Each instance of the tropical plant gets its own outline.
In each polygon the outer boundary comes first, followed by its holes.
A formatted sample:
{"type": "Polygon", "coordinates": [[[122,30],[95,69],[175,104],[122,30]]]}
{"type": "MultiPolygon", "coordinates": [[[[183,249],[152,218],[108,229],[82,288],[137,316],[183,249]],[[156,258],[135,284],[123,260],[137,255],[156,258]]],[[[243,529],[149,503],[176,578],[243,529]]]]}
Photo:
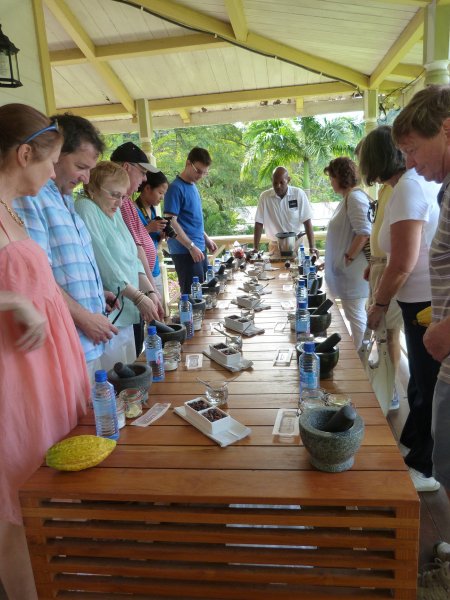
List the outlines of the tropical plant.
{"type": "Polygon", "coordinates": [[[241,174],[244,180],[256,171],[259,182],[269,179],[273,170],[280,165],[285,165],[293,176],[299,176],[301,183],[309,196],[311,188],[311,173],[314,168],[321,170],[329,159],[339,155],[353,155],[355,146],[363,135],[363,126],[346,117],[330,120],[324,119],[322,123],[316,117],[303,117],[292,120],[286,120],[280,119],[251,123],[244,129],[243,138],[248,147],[245,156],[241,174]]]}

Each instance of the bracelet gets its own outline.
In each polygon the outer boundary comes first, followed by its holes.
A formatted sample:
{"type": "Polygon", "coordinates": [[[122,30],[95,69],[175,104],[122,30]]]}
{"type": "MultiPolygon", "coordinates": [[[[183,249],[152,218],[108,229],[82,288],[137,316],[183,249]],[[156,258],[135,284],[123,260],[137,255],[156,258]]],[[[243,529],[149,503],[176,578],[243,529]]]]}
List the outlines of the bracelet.
{"type": "Polygon", "coordinates": [[[133,300],[134,305],[137,307],[141,304],[145,296],[143,292],[139,290],[138,290],[133,300]]]}
{"type": "Polygon", "coordinates": [[[146,296],[147,297],[151,294],[155,294],[157,293],[153,290],[148,290],[150,291],[144,292],[145,297],[146,296]]]}
{"type": "Polygon", "coordinates": [[[355,261],[354,260],[354,258],[350,257],[346,252],[344,255],[344,258],[351,262],[355,261]]]}
{"type": "Polygon", "coordinates": [[[383,308],[388,307],[390,303],[385,304],[381,303],[375,302],[375,306],[383,308]]]}

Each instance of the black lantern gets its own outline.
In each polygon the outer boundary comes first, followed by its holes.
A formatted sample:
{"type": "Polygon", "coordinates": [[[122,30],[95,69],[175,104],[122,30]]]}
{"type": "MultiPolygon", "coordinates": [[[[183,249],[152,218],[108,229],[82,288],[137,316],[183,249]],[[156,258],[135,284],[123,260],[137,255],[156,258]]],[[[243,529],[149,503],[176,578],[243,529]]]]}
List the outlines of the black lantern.
{"type": "Polygon", "coordinates": [[[20,79],[17,58],[17,53],[20,51],[15,46],[3,32],[0,24],[0,87],[15,88],[22,86],[20,79]]]}

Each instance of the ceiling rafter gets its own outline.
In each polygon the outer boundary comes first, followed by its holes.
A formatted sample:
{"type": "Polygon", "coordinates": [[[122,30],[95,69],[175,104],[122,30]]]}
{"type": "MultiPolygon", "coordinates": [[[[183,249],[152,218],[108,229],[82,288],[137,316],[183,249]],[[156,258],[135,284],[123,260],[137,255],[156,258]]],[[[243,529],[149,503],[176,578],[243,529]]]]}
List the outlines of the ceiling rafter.
{"type": "Polygon", "coordinates": [[[228,16],[236,38],[240,42],[246,42],[248,34],[248,30],[247,21],[245,14],[243,5],[242,0],[225,0],[225,5],[228,16]]]}
{"type": "Polygon", "coordinates": [[[61,25],[71,37],[75,43],[112,91],[130,114],[134,114],[135,110],[134,101],[123,84],[109,65],[97,61],[95,54],[95,46],[78,20],[63,0],[45,0],[46,4],[61,25]]]}
{"type": "Polygon", "coordinates": [[[45,22],[43,9],[42,0],[32,0],[34,18],[37,41],[39,58],[43,87],[44,99],[48,117],[56,113],[56,105],[50,59],[45,26],[45,22]]]}
{"type": "Polygon", "coordinates": [[[370,77],[370,89],[376,89],[383,80],[389,76],[402,59],[416,43],[422,39],[424,30],[425,9],[421,8],[411,20],[397,39],[385,55],[370,77]]]}
{"type": "Polygon", "coordinates": [[[191,122],[191,116],[188,110],[181,108],[178,111],[183,122],[183,123],[188,124],[191,122]]]}
{"type": "MultiPolygon", "coordinates": [[[[292,99],[298,102],[300,98],[340,95],[353,90],[349,85],[341,82],[322,83],[269,88],[265,88],[218,93],[148,100],[151,113],[162,111],[188,112],[192,109],[219,105],[292,99]]],[[[119,104],[107,104],[92,106],[78,106],[61,108],[56,111],[61,114],[66,111],[75,112],[81,116],[94,119],[109,118],[126,118],[128,114],[125,108],[119,104]]],[[[398,82],[386,81],[379,86],[380,91],[389,91],[398,88],[398,82]]]]}
{"type": "Polygon", "coordinates": [[[246,42],[239,42],[236,38],[232,27],[227,23],[176,3],[170,0],[136,0],[135,4],[147,9],[156,16],[168,19],[177,24],[213,34],[238,45],[243,48],[285,60],[300,67],[313,70],[327,76],[346,81],[363,90],[369,87],[369,77],[358,71],[332,61],[309,54],[268,38],[249,32],[246,42]]]}
{"type": "MultiPolygon", "coordinates": [[[[223,41],[208,34],[191,34],[191,35],[142,40],[134,42],[119,43],[97,46],[96,45],[94,50],[97,61],[106,61],[120,59],[130,59],[139,57],[159,55],[182,52],[189,52],[221,48],[229,46],[229,43],[223,41]]],[[[63,66],[87,62],[87,58],[79,48],[72,49],[53,51],[49,54],[53,66],[63,66]]]]}

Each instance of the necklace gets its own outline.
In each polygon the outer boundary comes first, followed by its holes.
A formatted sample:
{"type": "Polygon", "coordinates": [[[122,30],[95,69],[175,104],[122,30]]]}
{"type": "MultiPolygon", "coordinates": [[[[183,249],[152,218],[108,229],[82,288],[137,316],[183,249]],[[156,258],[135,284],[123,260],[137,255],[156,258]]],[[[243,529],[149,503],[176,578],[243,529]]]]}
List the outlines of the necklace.
{"type": "Polygon", "coordinates": [[[0,203],[4,206],[12,218],[18,225],[23,227],[24,226],[24,222],[6,203],[1,199],[0,198],[0,203]]]}

